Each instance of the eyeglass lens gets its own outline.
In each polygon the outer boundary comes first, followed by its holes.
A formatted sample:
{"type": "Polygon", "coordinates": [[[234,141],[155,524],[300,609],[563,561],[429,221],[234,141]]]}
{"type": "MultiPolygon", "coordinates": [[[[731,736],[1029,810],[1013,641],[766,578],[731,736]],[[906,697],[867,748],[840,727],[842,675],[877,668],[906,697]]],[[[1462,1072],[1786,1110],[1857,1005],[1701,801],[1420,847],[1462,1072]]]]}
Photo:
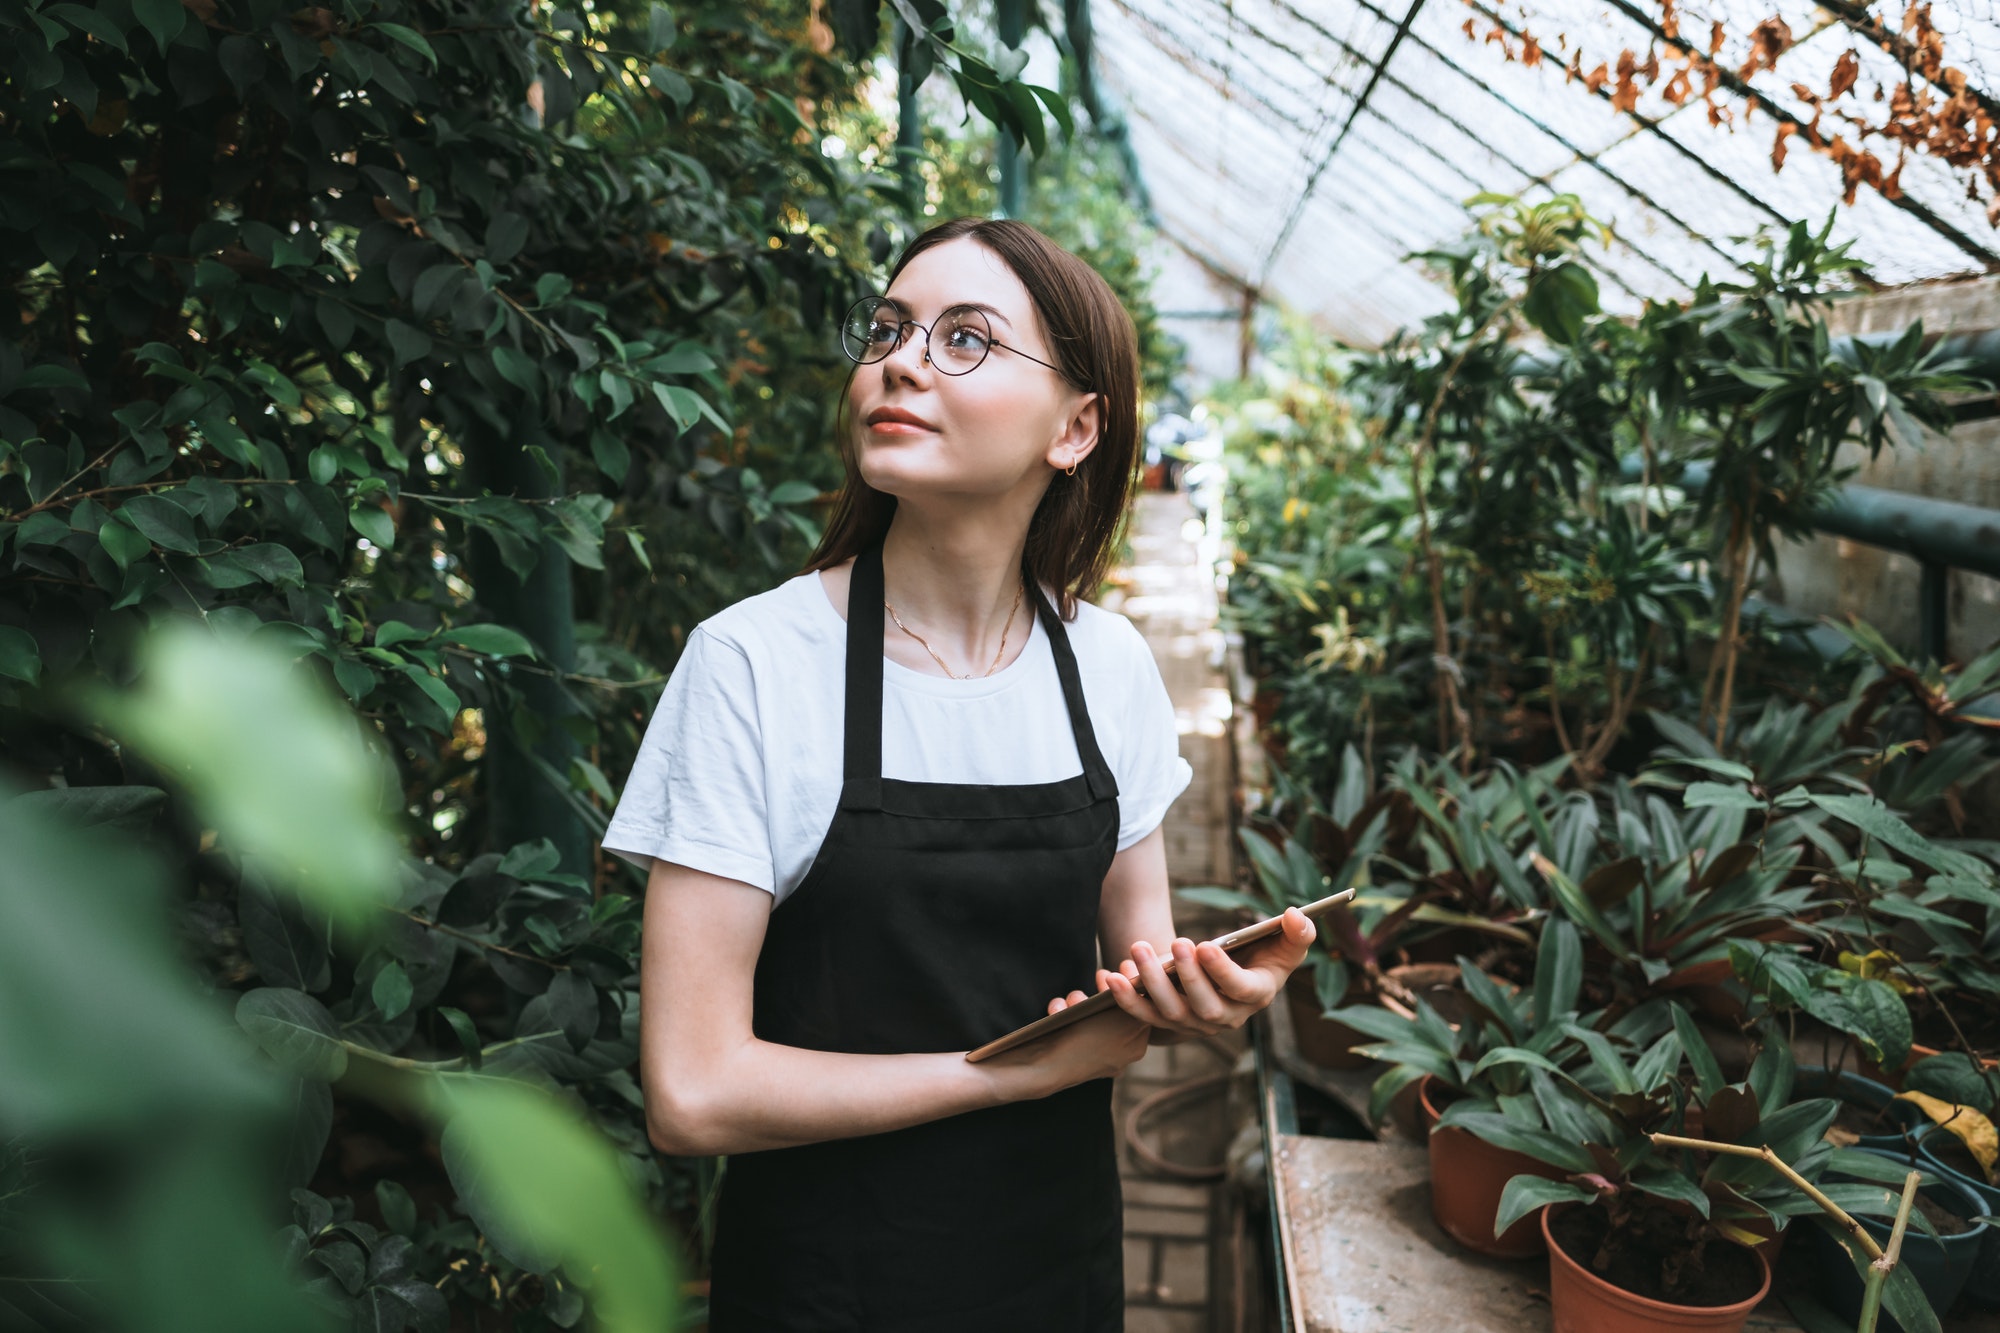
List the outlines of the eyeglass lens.
{"type": "MultiPolygon", "coordinates": [[[[984,360],[992,344],[989,322],[981,311],[968,305],[948,308],[933,323],[927,338],[931,364],[943,373],[956,375],[970,372],[984,360]]],[[[873,297],[861,301],[849,310],[842,331],[843,351],[853,360],[865,365],[885,358],[899,346],[906,329],[921,328],[906,319],[901,308],[887,298],[873,297]]]]}

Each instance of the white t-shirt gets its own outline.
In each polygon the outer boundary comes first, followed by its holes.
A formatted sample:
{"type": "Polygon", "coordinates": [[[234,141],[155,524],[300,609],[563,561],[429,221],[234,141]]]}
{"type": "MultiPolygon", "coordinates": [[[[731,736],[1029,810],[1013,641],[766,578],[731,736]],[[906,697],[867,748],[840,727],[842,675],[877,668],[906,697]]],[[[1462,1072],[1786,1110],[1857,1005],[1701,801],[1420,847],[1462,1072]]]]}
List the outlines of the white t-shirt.
{"type": "MultiPolygon", "coordinates": [[[[829,599],[818,573],[807,573],[728,607],[697,625],[662,693],[602,845],[644,869],[656,858],[760,887],[781,901],[807,874],[832,820],[842,783],[846,623],[829,599]]],[[[882,777],[927,782],[1018,785],[1056,781],[1083,772],[1048,636],[1032,614],[1027,645],[1014,661],[990,677],[961,680],[926,674],[884,657],[882,777]]],[[[1066,624],[1096,739],[1119,788],[1119,851],[1137,843],[1159,825],[1168,807],[1192,779],[1191,766],[1179,755],[1175,713],[1150,648],[1124,616],[1080,601],[1075,620],[1066,624]]]]}

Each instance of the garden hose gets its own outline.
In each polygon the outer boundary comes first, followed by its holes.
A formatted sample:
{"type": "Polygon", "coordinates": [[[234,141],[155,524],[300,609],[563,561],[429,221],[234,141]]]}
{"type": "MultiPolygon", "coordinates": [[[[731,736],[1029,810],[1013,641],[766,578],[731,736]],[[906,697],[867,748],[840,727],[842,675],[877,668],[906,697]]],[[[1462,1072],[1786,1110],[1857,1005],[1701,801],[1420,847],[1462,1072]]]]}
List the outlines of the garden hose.
{"type": "MultiPolygon", "coordinates": [[[[1232,1069],[1179,1083],[1150,1094],[1135,1104],[1126,1114],[1123,1125],[1123,1136],[1134,1155],[1151,1170],[1185,1180],[1206,1181],[1221,1179],[1225,1173],[1225,1164],[1191,1165],[1170,1161],[1151,1147],[1143,1137],[1142,1122],[1152,1112],[1218,1086],[1227,1085],[1236,1075],[1232,1069]]],[[[1215,1050],[1216,1045],[1210,1038],[1203,1042],[1215,1050]]]]}

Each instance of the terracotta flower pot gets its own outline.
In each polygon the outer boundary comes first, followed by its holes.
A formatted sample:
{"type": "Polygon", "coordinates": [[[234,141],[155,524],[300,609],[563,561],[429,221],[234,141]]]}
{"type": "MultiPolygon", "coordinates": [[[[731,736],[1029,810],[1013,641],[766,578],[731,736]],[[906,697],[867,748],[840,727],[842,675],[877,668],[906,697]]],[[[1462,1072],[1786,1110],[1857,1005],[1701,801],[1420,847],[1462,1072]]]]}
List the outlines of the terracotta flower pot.
{"type": "MultiPolygon", "coordinates": [[[[1323,1017],[1311,969],[1301,967],[1292,973],[1285,986],[1285,995],[1297,1047],[1301,1056],[1312,1063],[1331,1069],[1360,1069],[1373,1063],[1368,1057],[1355,1054],[1348,1048],[1370,1042],[1373,1038],[1343,1023],[1323,1017]]],[[[1352,1003],[1356,996],[1351,987],[1342,1003],[1352,1003]]]]}
{"type": "Polygon", "coordinates": [[[1430,1075],[1417,1085],[1424,1128],[1428,1133],[1433,1217],[1441,1228],[1459,1243],[1476,1252],[1498,1258],[1527,1258],[1542,1252],[1545,1244],[1535,1213],[1522,1217],[1496,1239],[1493,1228],[1503,1191],[1512,1176],[1528,1173],[1561,1180],[1561,1170],[1521,1153],[1494,1146],[1461,1128],[1436,1128],[1442,1109],[1434,1099],[1438,1091],[1430,1075]]]}
{"type": "Polygon", "coordinates": [[[1659,1333],[1663,1330],[1698,1330],[1702,1333],[1740,1333],[1749,1315],[1771,1288],[1771,1268],[1767,1256],[1753,1249],[1763,1280],[1754,1295],[1727,1306],[1702,1307],[1677,1305],[1636,1295],[1601,1279],[1564,1251],[1549,1230],[1550,1209],[1543,1209],[1539,1226],[1550,1256],[1550,1294],[1554,1333],[1659,1333]]]}

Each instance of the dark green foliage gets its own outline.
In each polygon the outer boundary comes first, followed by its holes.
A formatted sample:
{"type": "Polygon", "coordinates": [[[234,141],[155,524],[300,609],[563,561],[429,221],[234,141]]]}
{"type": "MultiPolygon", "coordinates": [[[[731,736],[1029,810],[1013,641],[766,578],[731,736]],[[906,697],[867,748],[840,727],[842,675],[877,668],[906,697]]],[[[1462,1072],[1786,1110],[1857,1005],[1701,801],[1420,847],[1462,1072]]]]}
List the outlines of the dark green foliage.
{"type": "MultiPolygon", "coordinates": [[[[842,49],[805,0],[535,7],[466,0],[355,0],[305,9],[248,0],[4,1],[0,34],[0,773],[43,816],[144,837],[173,869],[183,942],[280,1101],[288,1130],[259,1162],[299,1190],[290,1257],[299,1277],[369,1326],[438,1328],[487,1306],[523,1328],[576,1325],[584,1307],[547,1238],[521,1233],[470,1181],[491,1134],[435,1153],[436,1107],[392,1092],[397,1079],[500,1075],[547,1089],[610,1144],[600,1163],[683,1223],[696,1254],[713,1165],[665,1159],[649,1145],[636,1077],[638,876],[590,851],[664,677],[696,620],[789,574],[819,533],[815,505],[840,476],[829,430],[846,367],[829,341],[831,317],[879,279],[901,198],[889,178],[822,152],[821,137],[852,119],[879,25],[874,4],[835,5],[842,49]],[[334,722],[352,797],[393,825],[405,855],[333,857],[373,895],[353,917],[286,885],[295,864],[327,855],[330,824],[279,798],[261,824],[223,822],[195,760],[243,756],[266,794],[299,797],[326,755],[253,753],[271,715],[249,701],[148,694],[132,713],[114,708],[150,628],[182,619],[275,648],[351,707],[334,722]]],[[[973,104],[1036,146],[1073,130],[1066,105],[955,44],[942,10],[924,0],[922,52],[973,104]]]]}

